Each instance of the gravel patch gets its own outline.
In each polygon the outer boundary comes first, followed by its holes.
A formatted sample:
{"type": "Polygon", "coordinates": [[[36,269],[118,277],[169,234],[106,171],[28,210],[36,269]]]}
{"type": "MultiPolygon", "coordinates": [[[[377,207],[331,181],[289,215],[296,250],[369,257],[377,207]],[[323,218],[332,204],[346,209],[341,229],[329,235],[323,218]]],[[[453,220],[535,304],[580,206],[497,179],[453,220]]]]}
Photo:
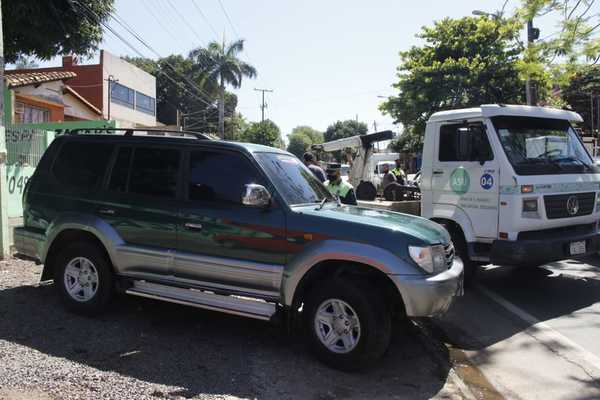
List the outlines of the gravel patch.
{"type": "Polygon", "coordinates": [[[421,344],[419,331],[411,324],[399,325],[389,352],[376,369],[365,373],[351,374],[332,370],[318,363],[307,353],[299,335],[291,336],[280,327],[273,324],[138,298],[119,296],[106,314],[93,319],[70,314],[63,309],[51,284],[38,285],[42,267],[27,261],[11,259],[0,263],[0,400],[9,399],[232,399],[236,398],[329,400],[336,399],[394,399],[463,398],[456,386],[448,378],[449,370],[421,344]]]}

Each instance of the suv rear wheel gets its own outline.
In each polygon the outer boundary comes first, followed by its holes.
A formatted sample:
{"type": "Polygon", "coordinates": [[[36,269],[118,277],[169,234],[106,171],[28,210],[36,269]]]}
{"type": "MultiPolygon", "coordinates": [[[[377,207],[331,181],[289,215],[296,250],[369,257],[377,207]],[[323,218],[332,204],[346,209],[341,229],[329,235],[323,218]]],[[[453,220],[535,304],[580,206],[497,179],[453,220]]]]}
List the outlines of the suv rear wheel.
{"type": "Polygon", "coordinates": [[[391,317],[382,298],[376,289],[364,284],[346,279],[337,279],[324,282],[309,292],[305,302],[305,325],[307,330],[309,345],[317,358],[326,364],[334,368],[348,371],[365,369],[379,359],[385,352],[389,346],[391,335],[391,317]]]}
{"type": "Polygon", "coordinates": [[[55,282],[61,298],[68,309],[81,314],[95,314],[104,310],[110,300],[113,290],[113,276],[110,264],[106,257],[96,246],[86,243],[75,243],[65,248],[57,258],[55,274],[55,282]]]}

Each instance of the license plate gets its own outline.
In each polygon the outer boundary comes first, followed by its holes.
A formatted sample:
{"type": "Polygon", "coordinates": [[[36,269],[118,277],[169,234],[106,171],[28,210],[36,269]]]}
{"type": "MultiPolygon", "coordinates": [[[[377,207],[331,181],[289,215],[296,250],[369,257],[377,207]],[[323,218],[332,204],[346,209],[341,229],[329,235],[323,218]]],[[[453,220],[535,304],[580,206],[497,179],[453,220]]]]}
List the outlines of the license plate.
{"type": "Polygon", "coordinates": [[[571,242],[570,245],[570,255],[577,255],[584,254],[586,251],[586,245],[585,241],[578,241],[576,242],[571,242]]]}

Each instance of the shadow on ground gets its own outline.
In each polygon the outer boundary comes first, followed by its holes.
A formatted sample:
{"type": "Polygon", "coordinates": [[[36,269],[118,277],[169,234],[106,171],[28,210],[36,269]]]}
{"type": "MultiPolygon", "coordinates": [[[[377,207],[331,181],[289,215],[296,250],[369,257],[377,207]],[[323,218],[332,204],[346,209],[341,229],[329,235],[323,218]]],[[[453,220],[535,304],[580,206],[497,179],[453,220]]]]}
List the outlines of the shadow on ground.
{"type": "MultiPolygon", "coordinates": [[[[104,371],[111,371],[140,380],[179,388],[167,393],[158,393],[157,397],[181,396],[192,397],[201,394],[233,395],[242,397],[327,399],[332,398],[430,398],[440,391],[448,376],[447,362],[437,363],[422,344],[419,332],[396,333],[389,353],[377,368],[366,373],[354,374],[342,373],[320,365],[306,352],[299,335],[291,336],[275,325],[191,308],[129,297],[119,297],[111,311],[95,319],[80,317],[63,311],[52,286],[23,286],[0,291],[0,339],[32,348],[45,354],[70,360],[104,371]]],[[[415,326],[400,324],[401,330],[415,330],[415,326]]],[[[442,354],[442,360],[448,360],[448,354],[442,354]]]]}

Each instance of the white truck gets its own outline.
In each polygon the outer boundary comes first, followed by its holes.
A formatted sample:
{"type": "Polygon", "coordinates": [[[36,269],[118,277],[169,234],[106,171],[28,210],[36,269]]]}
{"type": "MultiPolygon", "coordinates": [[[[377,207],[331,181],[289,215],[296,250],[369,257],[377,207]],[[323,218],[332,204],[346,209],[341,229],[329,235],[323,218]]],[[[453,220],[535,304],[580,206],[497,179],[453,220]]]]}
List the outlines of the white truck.
{"type": "Polygon", "coordinates": [[[596,166],[571,124],[582,120],[578,114],[569,111],[539,107],[504,105],[482,105],[481,107],[440,112],[433,114],[427,123],[424,145],[421,184],[421,215],[445,226],[451,234],[456,249],[465,264],[465,272],[467,276],[474,272],[478,264],[492,263],[499,265],[539,265],[549,262],[597,252],[600,248],[598,225],[600,217],[600,168],[596,166]]]}

